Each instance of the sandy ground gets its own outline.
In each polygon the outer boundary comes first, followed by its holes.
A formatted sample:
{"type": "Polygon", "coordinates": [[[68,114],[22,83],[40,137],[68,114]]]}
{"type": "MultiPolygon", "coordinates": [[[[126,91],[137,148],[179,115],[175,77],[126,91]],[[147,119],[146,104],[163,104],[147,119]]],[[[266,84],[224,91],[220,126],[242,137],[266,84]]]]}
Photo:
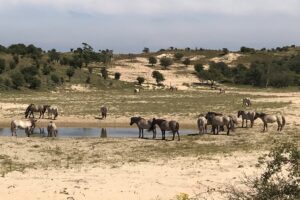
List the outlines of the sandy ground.
{"type": "MultiPolygon", "coordinates": [[[[225,192],[227,187],[240,184],[240,180],[245,174],[249,175],[256,174],[259,170],[254,166],[257,162],[257,157],[262,154],[253,152],[246,154],[237,152],[232,154],[217,154],[212,156],[186,157],[180,157],[165,159],[150,159],[144,162],[125,162],[114,154],[107,154],[116,158],[113,163],[109,162],[110,158],[107,158],[102,161],[95,160],[98,152],[117,148],[114,144],[116,139],[106,139],[105,148],[100,145],[95,144],[95,140],[90,139],[68,140],[53,140],[36,139],[1,137],[0,142],[3,149],[2,155],[8,155],[23,163],[34,163],[33,168],[29,168],[22,172],[15,171],[4,175],[0,179],[0,187],[1,199],[17,200],[30,199],[104,199],[108,200],[139,199],[147,200],[166,199],[176,199],[176,196],[185,193],[192,197],[197,197],[200,199],[226,199],[227,197],[225,192]],[[64,153],[58,154],[47,154],[45,149],[51,149],[62,148],[62,151],[70,151],[73,147],[76,144],[77,151],[86,153],[80,164],[53,164],[60,158],[64,161],[64,153]]],[[[118,147],[118,150],[124,150],[145,141],[140,140],[132,142],[126,139],[122,140],[126,143],[125,147],[118,147]]]]}

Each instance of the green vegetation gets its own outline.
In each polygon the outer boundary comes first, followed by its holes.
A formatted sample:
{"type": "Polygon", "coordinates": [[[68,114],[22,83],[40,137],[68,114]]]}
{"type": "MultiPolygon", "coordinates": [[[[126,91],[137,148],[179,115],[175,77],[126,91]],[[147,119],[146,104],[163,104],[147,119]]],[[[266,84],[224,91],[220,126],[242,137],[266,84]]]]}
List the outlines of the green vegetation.
{"type": "Polygon", "coordinates": [[[167,57],[164,57],[160,59],[160,65],[164,67],[164,69],[168,69],[166,68],[168,67],[173,64],[173,63],[172,59],[167,57]]]}
{"type": "Polygon", "coordinates": [[[144,83],[145,79],[144,77],[137,77],[137,80],[140,86],[141,85],[144,83]]]}
{"type": "Polygon", "coordinates": [[[155,79],[158,85],[159,84],[166,79],[164,77],[163,75],[163,73],[162,75],[159,71],[153,71],[152,73],[152,77],[155,78],[155,79]]]}
{"type": "Polygon", "coordinates": [[[153,65],[152,66],[156,64],[157,63],[157,59],[153,56],[152,56],[150,57],[149,58],[149,64],[153,65]]]}

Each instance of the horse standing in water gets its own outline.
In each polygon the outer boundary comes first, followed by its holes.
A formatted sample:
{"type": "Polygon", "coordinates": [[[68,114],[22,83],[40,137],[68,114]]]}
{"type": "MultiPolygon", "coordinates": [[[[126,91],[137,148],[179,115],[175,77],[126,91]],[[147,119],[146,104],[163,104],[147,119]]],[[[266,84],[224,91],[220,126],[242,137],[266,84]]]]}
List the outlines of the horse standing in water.
{"type": "Polygon", "coordinates": [[[160,127],[162,134],[162,140],[165,140],[165,131],[171,131],[173,133],[173,137],[172,140],[176,139],[175,138],[175,134],[177,133],[178,137],[178,141],[180,140],[179,131],[179,123],[175,121],[169,121],[162,119],[157,119],[153,118],[151,126],[148,130],[148,131],[152,131],[155,127],[155,125],[158,125],[160,127]]]}
{"type": "Polygon", "coordinates": [[[199,117],[197,121],[197,122],[199,133],[200,134],[202,133],[203,134],[207,133],[207,120],[203,115],[199,115],[199,117]]]}
{"type": "Polygon", "coordinates": [[[100,119],[106,119],[108,110],[107,107],[103,106],[101,107],[100,108],[100,113],[102,118],[100,119]]]}
{"type": "Polygon", "coordinates": [[[32,116],[34,119],[34,112],[39,112],[40,114],[39,118],[42,118],[40,117],[44,118],[44,114],[46,111],[49,106],[50,108],[50,105],[40,105],[30,104],[26,109],[25,114],[25,118],[32,116]]]}
{"type": "Polygon", "coordinates": [[[256,113],[255,117],[256,118],[254,119],[259,118],[263,121],[264,125],[263,132],[268,131],[268,123],[272,123],[277,122],[278,127],[277,130],[278,131],[282,131],[282,130],[284,127],[286,123],[286,120],[284,116],[282,115],[270,115],[263,113],[256,113]]]}
{"type": "Polygon", "coordinates": [[[58,132],[58,130],[56,124],[54,122],[50,121],[47,127],[48,137],[52,137],[52,136],[56,137],[58,132]]]}
{"type": "MultiPolygon", "coordinates": [[[[152,120],[147,120],[143,118],[139,117],[131,117],[130,125],[131,127],[134,123],[138,126],[139,132],[139,138],[144,138],[144,129],[150,129],[152,124],[152,120]]],[[[153,139],[157,138],[156,137],[156,125],[152,131],[153,131],[153,139]]]]}
{"type": "Polygon", "coordinates": [[[37,120],[31,118],[29,121],[17,120],[13,120],[11,123],[11,130],[12,136],[17,136],[16,132],[18,128],[21,129],[25,129],[25,132],[28,137],[29,137],[31,133],[32,134],[34,129],[36,125],[36,122],[37,120]]]}

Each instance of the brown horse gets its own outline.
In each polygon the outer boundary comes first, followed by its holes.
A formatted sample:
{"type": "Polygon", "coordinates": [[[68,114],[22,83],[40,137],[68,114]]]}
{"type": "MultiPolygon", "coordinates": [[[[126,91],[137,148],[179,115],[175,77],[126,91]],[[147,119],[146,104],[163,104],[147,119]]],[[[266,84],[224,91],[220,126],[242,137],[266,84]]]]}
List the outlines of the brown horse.
{"type": "Polygon", "coordinates": [[[248,125],[247,124],[249,119],[251,123],[250,127],[252,128],[254,124],[255,119],[256,119],[255,117],[256,113],[254,112],[249,112],[241,111],[242,110],[238,111],[238,119],[241,115],[242,119],[242,129],[244,126],[244,122],[246,119],[246,129],[248,125]]]}
{"type": "Polygon", "coordinates": [[[101,119],[106,119],[108,110],[106,106],[102,106],[100,109],[100,113],[102,117],[101,119]]]}
{"type": "Polygon", "coordinates": [[[173,137],[172,140],[176,139],[175,138],[175,134],[177,133],[178,137],[178,141],[180,140],[179,131],[179,123],[175,121],[169,121],[162,119],[157,119],[153,118],[151,126],[148,130],[148,131],[152,131],[155,127],[156,123],[160,128],[162,133],[162,140],[165,140],[165,131],[171,131],[173,133],[173,137]]]}
{"type": "Polygon", "coordinates": [[[42,118],[40,117],[44,118],[44,114],[46,111],[48,107],[49,109],[50,105],[40,105],[30,104],[26,109],[25,114],[25,118],[32,116],[34,119],[34,112],[39,112],[40,114],[39,118],[42,118]]]}
{"type": "MultiPolygon", "coordinates": [[[[134,123],[138,126],[139,132],[139,138],[144,138],[144,129],[150,129],[152,124],[152,120],[147,120],[143,118],[139,117],[131,117],[130,124],[131,127],[134,123]]],[[[153,130],[153,139],[157,138],[156,137],[156,127],[154,127],[153,130]]]]}
{"type": "Polygon", "coordinates": [[[268,131],[268,123],[272,123],[277,122],[277,123],[278,126],[277,131],[282,131],[282,130],[284,127],[286,123],[286,120],[284,116],[282,115],[271,115],[263,113],[256,113],[255,117],[256,118],[254,119],[259,118],[263,121],[264,125],[263,132],[268,131]]]}

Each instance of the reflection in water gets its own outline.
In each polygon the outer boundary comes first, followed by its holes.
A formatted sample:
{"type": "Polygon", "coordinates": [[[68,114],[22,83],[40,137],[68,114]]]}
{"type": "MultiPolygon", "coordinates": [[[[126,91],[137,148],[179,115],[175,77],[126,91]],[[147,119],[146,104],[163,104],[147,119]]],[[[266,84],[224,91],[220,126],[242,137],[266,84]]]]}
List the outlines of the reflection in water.
{"type": "Polygon", "coordinates": [[[107,138],[107,132],[106,128],[101,128],[101,130],[100,137],[103,138],[107,138]]]}

